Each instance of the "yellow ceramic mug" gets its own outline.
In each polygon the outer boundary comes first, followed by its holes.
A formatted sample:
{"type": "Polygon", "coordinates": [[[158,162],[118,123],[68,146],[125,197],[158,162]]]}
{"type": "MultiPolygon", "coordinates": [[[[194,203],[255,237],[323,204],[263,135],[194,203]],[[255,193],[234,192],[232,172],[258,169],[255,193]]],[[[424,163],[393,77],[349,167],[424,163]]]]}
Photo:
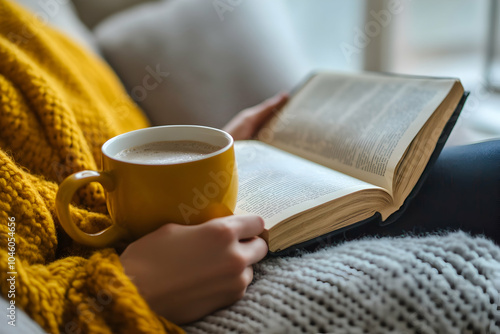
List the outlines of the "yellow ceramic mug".
{"type": "Polygon", "coordinates": [[[109,246],[121,240],[134,240],[156,229],[162,225],[171,222],[181,224],[198,224],[214,218],[232,214],[236,205],[238,184],[233,139],[229,134],[221,130],[199,126],[159,126],[133,131],[115,137],[107,141],[102,147],[102,171],[83,171],[73,174],[63,181],[59,188],[56,198],[56,209],[62,227],[75,241],[89,246],[98,247],[109,246]],[[177,140],[190,140],[202,142],[222,147],[221,149],[203,156],[200,160],[170,164],[144,164],[128,162],[114,156],[125,149],[158,141],[175,141],[177,140]],[[97,234],[89,234],[82,231],[75,225],[71,218],[69,205],[75,192],[89,182],[100,182],[106,190],[108,211],[113,221],[111,226],[97,234]]]}

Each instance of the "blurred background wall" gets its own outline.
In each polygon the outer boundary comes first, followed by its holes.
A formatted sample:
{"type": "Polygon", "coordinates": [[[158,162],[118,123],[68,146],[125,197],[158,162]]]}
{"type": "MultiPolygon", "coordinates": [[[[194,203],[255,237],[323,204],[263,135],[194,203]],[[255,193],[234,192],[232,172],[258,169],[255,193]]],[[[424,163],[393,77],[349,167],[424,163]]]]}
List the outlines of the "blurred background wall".
{"type": "Polygon", "coordinates": [[[277,90],[293,87],[309,72],[319,69],[343,71],[378,71],[420,75],[458,77],[471,94],[450,140],[450,146],[500,137],[500,0],[349,0],[187,0],[72,0],[17,0],[37,12],[40,17],[82,40],[106,57],[129,91],[139,88],[147,69],[157,66],[169,70],[170,76],[157,90],[149,92],[144,101],[136,101],[145,109],[155,109],[159,117],[155,124],[181,121],[210,122],[213,115],[201,115],[211,103],[213,112],[219,112],[221,125],[236,110],[258,102],[277,90]],[[164,105],[177,106],[177,114],[185,118],[175,119],[163,112],[164,105]],[[81,26],[73,24],[78,15],[81,26]],[[88,32],[82,33],[84,23],[88,32]]]}
{"type": "Polygon", "coordinates": [[[458,77],[471,94],[460,119],[449,141],[450,146],[500,137],[500,7],[497,0],[358,0],[352,1],[330,0],[303,1],[297,0],[283,0],[286,5],[298,39],[312,68],[329,68],[342,71],[363,70],[434,76],[458,77]],[[489,53],[491,62],[487,62],[489,53]]]}

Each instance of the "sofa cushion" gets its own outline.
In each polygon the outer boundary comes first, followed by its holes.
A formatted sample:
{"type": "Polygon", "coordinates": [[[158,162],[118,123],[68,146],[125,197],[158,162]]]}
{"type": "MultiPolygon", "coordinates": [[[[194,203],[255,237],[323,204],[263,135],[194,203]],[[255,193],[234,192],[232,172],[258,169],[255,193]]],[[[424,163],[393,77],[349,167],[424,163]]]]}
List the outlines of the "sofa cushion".
{"type": "Polygon", "coordinates": [[[46,1],[36,0],[14,0],[19,4],[32,11],[38,19],[40,19],[42,23],[51,25],[59,29],[76,40],[81,44],[97,53],[99,53],[97,45],[93,35],[80,20],[76,11],[71,1],[45,0],[46,1]]]}
{"type": "Polygon", "coordinates": [[[96,26],[100,22],[107,17],[113,14],[124,10],[130,7],[137,5],[141,3],[152,1],[159,1],[157,0],[85,0],[72,0],[74,4],[83,23],[92,28],[96,26]]]}
{"type": "Polygon", "coordinates": [[[154,124],[197,124],[221,127],[238,111],[258,103],[281,90],[287,90],[299,82],[307,72],[307,66],[295,42],[283,5],[278,1],[257,0],[224,2],[227,7],[217,7],[217,1],[195,0],[171,0],[137,6],[109,18],[96,27],[95,34],[103,54],[121,78],[130,94],[144,109],[154,124]]]}

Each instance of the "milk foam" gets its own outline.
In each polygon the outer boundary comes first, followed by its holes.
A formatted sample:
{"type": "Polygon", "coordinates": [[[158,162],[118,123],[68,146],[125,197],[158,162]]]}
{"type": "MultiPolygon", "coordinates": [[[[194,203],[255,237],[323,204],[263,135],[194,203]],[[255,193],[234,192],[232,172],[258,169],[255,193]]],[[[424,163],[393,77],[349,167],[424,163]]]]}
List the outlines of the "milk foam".
{"type": "Polygon", "coordinates": [[[129,162],[132,162],[144,164],[170,164],[186,162],[202,159],[207,155],[212,153],[222,148],[222,147],[198,141],[184,140],[180,140],[178,141],[166,141],[154,142],[126,149],[123,150],[114,156],[115,158],[129,162]]]}

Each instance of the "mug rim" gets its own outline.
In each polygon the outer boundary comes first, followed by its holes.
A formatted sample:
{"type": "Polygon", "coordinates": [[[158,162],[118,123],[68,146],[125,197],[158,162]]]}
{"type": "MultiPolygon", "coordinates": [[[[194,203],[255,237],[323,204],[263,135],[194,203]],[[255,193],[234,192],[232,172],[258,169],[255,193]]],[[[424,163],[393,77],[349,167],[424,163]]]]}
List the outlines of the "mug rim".
{"type": "MultiPolygon", "coordinates": [[[[130,131],[120,134],[109,139],[101,146],[101,151],[103,155],[112,160],[123,163],[135,165],[150,166],[163,166],[187,164],[205,160],[223,153],[231,148],[234,143],[234,139],[230,134],[223,130],[207,126],[193,125],[163,125],[161,126],[154,126],[130,131]],[[220,149],[205,155],[201,158],[190,161],[160,164],[142,163],[134,161],[129,161],[117,158],[107,152],[106,152],[112,144],[127,137],[137,135],[142,132],[155,131],[163,128],[198,128],[218,133],[225,137],[228,141],[228,143],[220,149]]],[[[137,145],[144,145],[151,142],[145,142],[147,143],[137,145]]],[[[196,139],[185,139],[195,141],[196,139]]]]}

